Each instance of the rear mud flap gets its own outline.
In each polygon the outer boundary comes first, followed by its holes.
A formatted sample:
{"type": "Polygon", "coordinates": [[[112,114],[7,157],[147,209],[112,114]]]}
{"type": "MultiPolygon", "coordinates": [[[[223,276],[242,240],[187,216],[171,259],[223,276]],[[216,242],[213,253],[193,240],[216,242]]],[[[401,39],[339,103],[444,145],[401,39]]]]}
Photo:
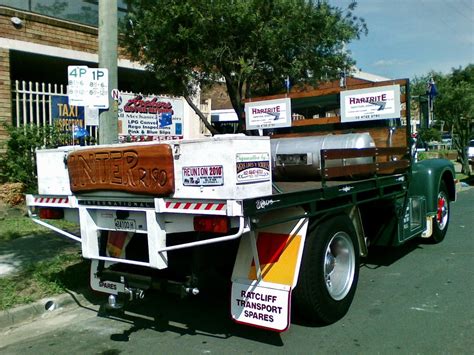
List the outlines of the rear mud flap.
{"type": "MultiPolygon", "coordinates": [[[[241,240],[232,276],[231,311],[232,318],[235,322],[282,332],[290,326],[291,304],[291,291],[297,283],[306,234],[308,227],[308,218],[296,218],[291,221],[274,225],[245,234],[241,240]]],[[[304,210],[298,207],[271,212],[261,217],[262,225],[271,221],[287,219],[292,216],[304,216],[304,210]]]]}
{"type": "MultiPolygon", "coordinates": [[[[98,276],[98,272],[99,260],[92,260],[90,270],[90,285],[92,290],[104,293],[117,295],[120,293],[125,293],[125,285],[126,284],[112,281],[101,281],[98,276]]],[[[109,262],[105,262],[105,267],[109,266],[114,263],[109,262]]]]}
{"type": "Polygon", "coordinates": [[[291,293],[291,288],[283,285],[260,282],[257,281],[246,283],[241,282],[233,282],[231,296],[231,312],[233,320],[238,323],[246,324],[276,331],[284,331],[289,327],[290,323],[291,293]]]}

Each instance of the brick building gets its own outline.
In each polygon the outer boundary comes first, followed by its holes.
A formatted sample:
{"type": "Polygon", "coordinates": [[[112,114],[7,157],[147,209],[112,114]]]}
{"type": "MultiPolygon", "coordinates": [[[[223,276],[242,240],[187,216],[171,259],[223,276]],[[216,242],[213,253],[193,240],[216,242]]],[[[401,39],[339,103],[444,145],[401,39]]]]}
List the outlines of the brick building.
{"type": "MultiPolygon", "coordinates": [[[[41,91],[41,85],[46,85],[44,90],[65,95],[67,82],[67,66],[72,65],[86,65],[90,67],[98,67],[98,1],[88,0],[65,1],[53,0],[0,0],[0,148],[8,138],[4,124],[36,123],[34,117],[41,109],[41,99],[33,96],[35,92],[41,91]],[[26,104],[20,103],[16,96],[18,92],[33,94],[26,94],[28,100],[26,104]]],[[[147,78],[144,70],[138,63],[132,62],[119,48],[118,75],[118,86],[121,91],[139,92],[147,78]]],[[[119,19],[125,14],[125,1],[118,0],[119,19]]],[[[191,121],[190,126],[196,125],[191,121]]]]}

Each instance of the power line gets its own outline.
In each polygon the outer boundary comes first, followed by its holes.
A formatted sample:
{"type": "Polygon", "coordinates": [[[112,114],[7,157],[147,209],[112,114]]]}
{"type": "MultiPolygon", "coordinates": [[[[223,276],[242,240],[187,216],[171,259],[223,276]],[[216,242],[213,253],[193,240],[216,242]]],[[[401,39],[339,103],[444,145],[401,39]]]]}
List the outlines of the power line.
{"type": "Polygon", "coordinates": [[[447,22],[444,20],[444,16],[437,16],[436,11],[435,13],[432,6],[429,6],[432,4],[426,4],[425,0],[421,0],[421,2],[424,6],[423,8],[431,13],[436,19],[441,21],[441,22],[452,30],[456,32],[458,32],[459,31],[450,24],[452,23],[447,22]]]}
{"type": "Polygon", "coordinates": [[[472,15],[471,18],[467,17],[465,13],[454,6],[454,4],[458,4],[460,3],[453,2],[447,3],[449,2],[445,2],[446,5],[452,9],[458,14],[462,17],[469,21],[472,21],[472,15]]]}
{"type": "Polygon", "coordinates": [[[474,11],[474,1],[472,0],[471,0],[471,4],[469,6],[469,3],[467,1],[461,0],[461,3],[466,7],[471,9],[471,11],[474,11]]]}

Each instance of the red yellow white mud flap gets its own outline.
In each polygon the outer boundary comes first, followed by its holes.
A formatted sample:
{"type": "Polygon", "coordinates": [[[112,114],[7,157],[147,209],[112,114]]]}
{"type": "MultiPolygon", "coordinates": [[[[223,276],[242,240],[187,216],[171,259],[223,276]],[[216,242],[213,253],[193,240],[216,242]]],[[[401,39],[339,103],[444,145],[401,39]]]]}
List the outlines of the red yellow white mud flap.
{"type": "MultiPolygon", "coordinates": [[[[231,313],[233,320],[240,323],[277,331],[284,331],[289,327],[291,311],[291,290],[296,286],[308,224],[308,218],[295,218],[295,220],[271,226],[245,234],[241,240],[232,276],[231,313]]],[[[304,210],[298,207],[271,212],[260,218],[262,224],[272,221],[281,220],[304,215],[304,210]]]]}

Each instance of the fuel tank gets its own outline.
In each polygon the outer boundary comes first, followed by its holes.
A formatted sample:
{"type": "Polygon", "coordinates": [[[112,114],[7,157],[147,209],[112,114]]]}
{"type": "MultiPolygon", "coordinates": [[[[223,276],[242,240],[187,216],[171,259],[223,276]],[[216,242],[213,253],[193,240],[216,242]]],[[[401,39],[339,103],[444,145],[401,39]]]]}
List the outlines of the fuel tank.
{"type": "MultiPolygon", "coordinates": [[[[321,178],[321,149],[368,148],[375,147],[375,143],[369,133],[350,133],[348,134],[284,138],[271,139],[271,147],[273,174],[274,180],[316,180],[321,178]]],[[[361,158],[356,158],[333,160],[326,161],[326,167],[345,166],[363,164],[368,164],[372,162],[372,158],[363,157],[361,158]]]]}

